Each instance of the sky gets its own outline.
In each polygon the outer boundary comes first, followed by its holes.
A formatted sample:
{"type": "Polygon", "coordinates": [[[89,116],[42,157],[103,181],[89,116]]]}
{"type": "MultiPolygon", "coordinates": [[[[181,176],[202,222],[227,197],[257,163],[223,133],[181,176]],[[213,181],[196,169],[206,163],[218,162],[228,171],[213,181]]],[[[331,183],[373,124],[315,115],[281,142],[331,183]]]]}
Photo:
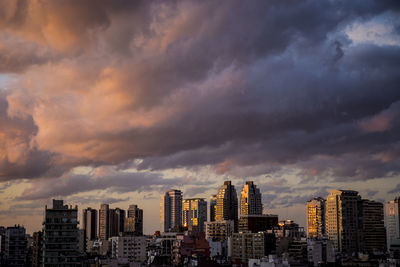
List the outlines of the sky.
{"type": "Polygon", "coordinates": [[[149,234],[159,229],[160,194],[172,188],[182,190],[184,198],[199,197],[207,198],[216,193],[224,180],[231,180],[239,193],[246,180],[253,180],[263,194],[264,213],[278,214],[280,219],[292,219],[305,227],[305,202],[313,197],[326,197],[330,189],[349,189],[358,191],[362,197],[383,202],[400,195],[400,4],[397,0],[312,1],[266,0],[244,1],[91,1],[10,0],[0,2],[0,225],[23,224],[29,233],[40,230],[45,206],[50,205],[53,198],[62,199],[69,205],[78,205],[80,211],[87,207],[99,208],[101,203],[126,209],[133,203],[144,209],[144,232],[149,234]]]}

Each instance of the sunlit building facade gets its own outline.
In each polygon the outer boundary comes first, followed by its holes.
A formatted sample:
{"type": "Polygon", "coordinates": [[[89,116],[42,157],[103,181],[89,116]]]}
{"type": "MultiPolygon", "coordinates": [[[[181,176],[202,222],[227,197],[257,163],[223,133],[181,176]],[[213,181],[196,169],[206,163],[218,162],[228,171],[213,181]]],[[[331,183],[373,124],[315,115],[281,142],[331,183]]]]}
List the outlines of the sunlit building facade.
{"type": "Polygon", "coordinates": [[[216,213],[215,220],[218,221],[229,220],[233,220],[235,226],[234,228],[236,233],[238,227],[238,203],[237,194],[235,188],[230,181],[225,181],[218,191],[217,196],[216,213]]]}
{"type": "Polygon", "coordinates": [[[325,235],[325,201],[322,197],[317,197],[307,202],[307,235],[310,239],[311,238],[321,237],[325,235]]]}
{"type": "Polygon", "coordinates": [[[197,227],[202,233],[204,230],[204,224],[207,220],[207,202],[202,198],[194,198],[190,199],[185,199],[183,202],[183,225],[184,227],[188,227],[192,226],[197,227]]]}
{"type": "Polygon", "coordinates": [[[240,215],[261,215],[263,210],[262,201],[262,196],[259,189],[256,186],[253,181],[247,181],[243,188],[241,192],[240,205],[240,215]]]}

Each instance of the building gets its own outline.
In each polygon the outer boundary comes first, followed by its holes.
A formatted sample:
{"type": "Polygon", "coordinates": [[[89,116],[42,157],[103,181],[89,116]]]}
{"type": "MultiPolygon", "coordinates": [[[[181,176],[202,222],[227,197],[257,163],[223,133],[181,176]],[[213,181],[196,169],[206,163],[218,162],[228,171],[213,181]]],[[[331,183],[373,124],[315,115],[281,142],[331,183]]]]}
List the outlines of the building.
{"type": "Polygon", "coordinates": [[[308,262],[310,266],[312,262],[312,266],[319,266],[323,264],[329,264],[333,265],[335,262],[335,252],[334,247],[332,241],[324,237],[320,238],[319,237],[310,239],[312,238],[307,239],[307,248],[308,262]]]}
{"type": "Polygon", "coordinates": [[[218,241],[223,242],[229,238],[230,237],[231,237],[234,231],[234,221],[232,220],[223,220],[225,221],[221,221],[207,222],[205,224],[205,228],[206,238],[207,240],[211,239],[215,241],[218,241]]]}
{"type": "Polygon", "coordinates": [[[122,235],[120,236],[111,238],[112,246],[112,257],[119,259],[128,259],[129,262],[144,262],[146,259],[146,250],[147,242],[145,236],[138,236],[128,235],[126,236],[122,235]]]}
{"type": "Polygon", "coordinates": [[[38,267],[42,265],[42,255],[43,249],[42,251],[43,241],[43,232],[41,231],[37,232],[35,232],[33,233],[32,252],[32,266],[34,267],[38,267]]]}
{"type": "Polygon", "coordinates": [[[202,232],[204,232],[204,224],[207,220],[207,202],[202,198],[194,198],[190,199],[185,199],[183,202],[183,226],[186,227],[196,227],[202,232]]]}
{"type": "Polygon", "coordinates": [[[385,222],[387,237],[387,248],[390,249],[390,246],[392,242],[396,239],[400,239],[400,218],[399,214],[400,210],[400,204],[399,206],[400,197],[396,197],[395,199],[385,203],[385,222]]]}
{"type": "Polygon", "coordinates": [[[63,200],[53,200],[53,207],[49,208],[45,207],[45,218],[43,224],[43,262],[44,266],[79,266],[78,222],[77,218],[78,216],[78,209],[76,205],[74,208],[72,206],[64,205],[63,200]]]}
{"type": "Polygon", "coordinates": [[[4,253],[6,262],[6,266],[24,267],[26,263],[26,257],[28,244],[27,243],[26,235],[26,231],[24,227],[17,225],[11,227],[7,227],[5,234],[4,253]]]}
{"type": "Polygon", "coordinates": [[[209,204],[210,202],[209,211],[209,221],[215,221],[216,210],[216,206],[217,200],[216,195],[214,195],[209,198],[210,199],[209,204]]]}
{"type": "Polygon", "coordinates": [[[240,215],[261,215],[263,210],[262,201],[262,197],[260,191],[253,182],[254,181],[247,181],[243,188],[241,192],[240,205],[240,215]]]}
{"type": "Polygon", "coordinates": [[[130,233],[131,233],[138,236],[143,235],[143,210],[137,207],[139,206],[136,205],[130,205],[128,209],[128,217],[126,218],[125,227],[125,231],[123,232],[130,233]]]}
{"type": "MultiPolygon", "coordinates": [[[[196,230],[194,231],[185,231],[184,234],[178,234],[173,244],[173,263],[178,266],[181,266],[184,262],[188,264],[192,260],[200,261],[197,265],[205,265],[201,263],[203,263],[210,258],[210,247],[208,242],[205,238],[204,232],[200,232],[196,230]]],[[[191,267],[192,265],[187,264],[191,267]]]]}
{"type": "Polygon", "coordinates": [[[167,232],[174,228],[179,228],[182,224],[182,191],[173,189],[168,191],[161,197],[160,210],[160,224],[162,232],[167,232]]]}
{"type": "Polygon", "coordinates": [[[114,208],[116,209],[109,209],[109,237],[117,236],[121,233],[124,232],[125,218],[125,210],[118,208],[114,208]]]}
{"type": "Polygon", "coordinates": [[[325,201],[322,197],[317,197],[307,202],[307,236],[310,238],[321,237],[325,235],[325,201]]]}
{"type": "Polygon", "coordinates": [[[109,236],[109,230],[110,226],[109,221],[109,205],[107,204],[101,204],[99,211],[99,233],[98,235],[99,239],[104,240],[108,240],[109,236]]]}
{"type": "Polygon", "coordinates": [[[247,265],[248,259],[259,259],[271,253],[274,248],[275,250],[275,238],[273,234],[269,234],[265,232],[252,233],[248,232],[241,232],[237,233],[234,233],[231,240],[232,260],[235,262],[241,261],[240,262],[247,265]]]}
{"type": "Polygon", "coordinates": [[[237,195],[236,191],[234,187],[231,183],[231,181],[225,181],[218,191],[217,196],[216,214],[215,219],[217,221],[234,220],[234,231],[237,232],[238,226],[238,202],[237,195]]]}
{"type": "Polygon", "coordinates": [[[241,215],[239,219],[238,227],[238,231],[241,232],[248,232],[257,233],[261,231],[265,231],[273,229],[273,228],[278,226],[278,215],[266,214],[264,215],[241,215]]]}
{"type": "Polygon", "coordinates": [[[83,220],[82,228],[84,231],[84,247],[86,251],[86,247],[87,241],[92,240],[96,240],[97,238],[97,221],[98,213],[96,209],[93,209],[89,207],[89,208],[83,210],[82,215],[82,222],[83,220]]]}
{"type": "Polygon", "coordinates": [[[356,191],[346,190],[331,190],[326,200],[326,232],[329,239],[333,242],[335,250],[343,253],[350,254],[359,252],[361,245],[361,226],[359,221],[361,217],[360,214],[360,208],[361,198],[356,191]]]}
{"type": "Polygon", "coordinates": [[[386,243],[386,233],[384,223],[384,213],[383,204],[379,202],[372,201],[366,200],[362,200],[362,237],[363,251],[370,253],[379,252],[387,252],[386,243]]]}

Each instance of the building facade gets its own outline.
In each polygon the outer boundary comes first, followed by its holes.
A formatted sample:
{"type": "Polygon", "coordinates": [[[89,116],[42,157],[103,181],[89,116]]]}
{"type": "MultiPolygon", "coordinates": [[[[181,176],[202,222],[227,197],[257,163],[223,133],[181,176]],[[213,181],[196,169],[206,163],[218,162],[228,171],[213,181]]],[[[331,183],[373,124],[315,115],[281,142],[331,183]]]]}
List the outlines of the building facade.
{"type": "Polygon", "coordinates": [[[98,235],[99,239],[104,240],[108,240],[109,236],[109,227],[110,229],[109,222],[109,205],[107,204],[101,204],[99,211],[99,233],[98,235]]]}
{"type": "Polygon", "coordinates": [[[384,223],[384,211],[382,203],[368,200],[362,200],[362,245],[363,251],[370,253],[377,252],[386,252],[386,233],[384,223]]]}
{"type": "Polygon", "coordinates": [[[182,224],[182,191],[173,189],[168,191],[161,197],[160,208],[160,226],[162,232],[167,232],[174,228],[180,227],[182,224]]]}
{"type": "Polygon", "coordinates": [[[329,239],[333,242],[335,250],[343,253],[350,254],[359,252],[361,248],[361,238],[360,233],[362,232],[360,218],[360,208],[361,198],[356,191],[348,190],[331,190],[326,200],[326,232],[329,239]]]}
{"type": "Polygon", "coordinates": [[[225,221],[221,221],[207,222],[206,221],[205,226],[206,240],[211,239],[213,240],[222,242],[226,240],[230,237],[231,237],[234,232],[234,221],[232,220],[223,220],[225,221]]]}
{"type": "Polygon", "coordinates": [[[74,208],[72,206],[64,205],[63,200],[53,200],[53,207],[49,208],[45,207],[45,218],[43,224],[43,266],[79,266],[79,252],[78,229],[78,209],[76,205],[74,208]]]}
{"type": "Polygon", "coordinates": [[[248,232],[257,233],[261,231],[265,231],[273,229],[273,228],[278,226],[278,215],[266,214],[262,215],[241,215],[239,219],[238,228],[238,232],[248,232]]]}
{"type": "Polygon", "coordinates": [[[185,199],[183,202],[183,226],[186,227],[196,227],[202,232],[204,232],[204,224],[207,220],[207,202],[202,198],[194,198],[190,199],[185,199]]]}
{"type": "Polygon", "coordinates": [[[6,261],[6,266],[24,267],[26,263],[27,243],[26,235],[26,231],[24,227],[17,225],[11,227],[7,227],[5,234],[4,253],[6,261]]]}
{"type": "Polygon", "coordinates": [[[129,262],[144,262],[146,259],[146,248],[147,242],[145,236],[136,236],[129,235],[125,236],[111,237],[112,243],[112,257],[119,259],[128,259],[129,262]]]}
{"type": "Polygon", "coordinates": [[[225,181],[218,191],[217,196],[216,214],[215,219],[217,221],[221,221],[230,220],[234,221],[234,226],[235,232],[237,232],[238,226],[238,203],[237,194],[235,189],[231,182],[232,181],[225,181]]]}
{"type": "Polygon", "coordinates": [[[97,239],[97,223],[98,213],[96,209],[93,209],[89,207],[89,208],[83,210],[82,215],[82,229],[84,230],[85,246],[86,248],[86,244],[88,240],[93,240],[97,239]]]}
{"type": "Polygon", "coordinates": [[[395,198],[395,199],[385,203],[385,223],[387,234],[387,248],[390,249],[390,246],[392,242],[396,239],[400,239],[400,215],[399,217],[400,208],[399,203],[400,199],[399,197],[395,198]]]}
{"type": "Polygon", "coordinates": [[[309,238],[313,238],[325,236],[325,201],[322,197],[317,197],[307,202],[307,235],[309,238]]]}
{"type": "Polygon", "coordinates": [[[125,210],[118,208],[114,208],[116,209],[109,209],[109,237],[117,236],[121,233],[124,232],[125,218],[125,210]]]}
{"type": "Polygon", "coordinates": [[[209,221],[215,221],[216,209],[217,200],[216,195],[214,195],[210,197],[209,200],[210,205],[209,206],[209,217],[210,215],[209,221]]]}
{"type": "Polygon", "coordinates": [[[253,181],[247,181],[243,188],[241,192],[240,205],[240,215],[261,215],[263,210],[262,201],[262,196],[259,189],[256,186],[253,181]]]}
{"type": "Polygon", "coordinates": [[[139,206],[136,205],[130,205],[128,209],[128,216],[126,219],[125,228],[125,232],[134,234],[135,235],[143,235],[143,210],[137,207],[139,206]]]}
{"type": "Polygon", "coordinates": [[[242,263],[247,265],[249,259],[258,259],[262,258],[270,253],[275,247],[275,243],[274,238],[269,239],[270,234],[263,232],[256,233],[244,232],[240,232],[238,233],[234,233],[231,240],[232,254],[232,261],[239,261],[242,263]]]}

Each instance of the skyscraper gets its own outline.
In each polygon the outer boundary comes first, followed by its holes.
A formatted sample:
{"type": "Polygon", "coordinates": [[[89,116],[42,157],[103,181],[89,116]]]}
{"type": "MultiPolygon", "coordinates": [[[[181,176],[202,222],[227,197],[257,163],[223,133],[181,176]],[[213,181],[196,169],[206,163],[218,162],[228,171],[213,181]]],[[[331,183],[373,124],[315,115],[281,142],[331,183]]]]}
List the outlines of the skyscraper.
{"type": "Polygon", "coordinates": [[[225,181],[218,191],[217,196],[216,214],[215,219],[217,221],[230,220],[234,220],[234,226],[235,232],[237,232],[238,226],[238,202],[237,195],[236,191],[234,187],[231,183],[231,181],[225,181]]]}
{"type": "Polygon", "coordinates": [[[143,235],[143,210],[137,207],[139,206],[136,205],[130,205],[128,209],[128,216],[126,220],[125,227],[125,232],[132,233],[139,236],[143,235]]]}
{"type": "Polygon", "coordinates": [[[182,224],[182,191],[173,189],[168,191],[161,197],[160,210],[160,224],[162,232],[167,232],[176,227],[180,227],[182,224]]]}
{"type": "Polygon", "coordinates": [[[213,221],[215,221],[216,208],[217,198],[216,200],[216,195],[214,195],[210,197],[210,204],[209,209],[210,219],[211,223],[213,221]]]}
{"type": "Polygon", "coordinates": [[[108,240],[109,236],[109,205],[107,204],[101,204],[101,206],[99,212],[99,238],[103,240],[108,240]]]}
{"type": "Polygon", "coordinates": [[[78,226],[77,215],[78,210],[77,205],[73,208],[63,204],[63,200],[53,200],[53,208],[48,209],[46,205],[45,212],[45,216],[43,224],[43,262],[44,266],[80,266],[79,259],[78,234],[78,226]]]}
{"type": "Polygon", "coordinates": [[[326,200],[326,230],[328,238],[333,242],[336,251],[350,254],[359,251],[361,244],[360,245],[361,236],[360,238],[361,226],[359,220],[361,216],[359,208],[361,202],[361,198],[356,191],[346,190],[331,190],[326,200]]]}
{"type": "Polygon", "coordinates": [[[125,210],[118,208],[114,208],[116,209],[109,209],[109,237],[118,236],[120,232],[124,232],[125,216],[125,210]]]}
{"type": "Polygon", "coordinates": [[[308,238],[321,237],[325,235],[325,201],[322,197],[317,197],[307,202],[307,234],[308,238]]]}
{"type": "Polygon", "coordinates": [[[183,226],[186,227],[193,226],[198,227],[198,229],[202,232],[204,232],[204,224],[207,220],[207,202],[202,198],[194,198],[190,199],[185,199],[183,202],[183,226]]]}
{"type": "Polygon", "coordinates": [[[400,209],[400,204],[399,206],[400,198],[396,197],[395,199],[385,203],[385,223],[387,235],[387,247],[389,250],[391,242],[395,239],[399,239],[400,237],[400,215],[399,217],[400,209]]]}
{"type": "Polygon", "coordinates": [[[247,181],[243,188],[241,192],[240,205],[240,215],[261,215],[263,210],[262,203],[262,197],[260,191],[256,186],[253,181],[247,181]]]}
{"type": "Polygon", "coordinates": [[[88,240],[95,240],[97,237],[97,218],[98,214],[96,209],[93,209],[89,207],[89,208],[83,210],[82,217],[83,222],[82,227],[84,231],[85,235],[85,241],[88,240]]]}
{"type": "Polygon", "coordinates": [[[384,211],[382,203],[368,200],[362,200],[362,223],[363,251],[371,253],[375,251],[386,252],[386,233],[384,223],[384,211]]]}

